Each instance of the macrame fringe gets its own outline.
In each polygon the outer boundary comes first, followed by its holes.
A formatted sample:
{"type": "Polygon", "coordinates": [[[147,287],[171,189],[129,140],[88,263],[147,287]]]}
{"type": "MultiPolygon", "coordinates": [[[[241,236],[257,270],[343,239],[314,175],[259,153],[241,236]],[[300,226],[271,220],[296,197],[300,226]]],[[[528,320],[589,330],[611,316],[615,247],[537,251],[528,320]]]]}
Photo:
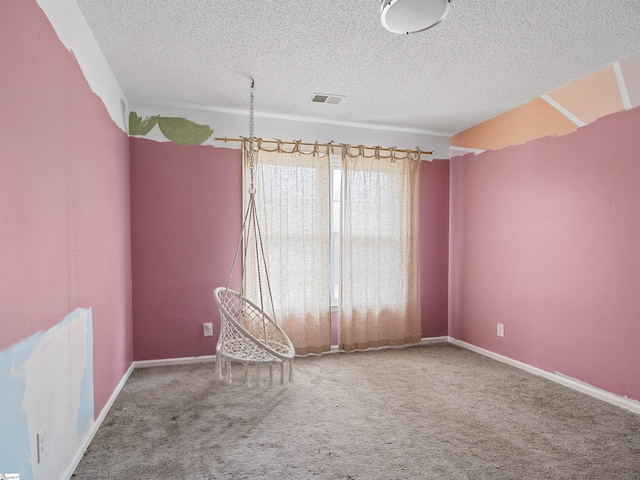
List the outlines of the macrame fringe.
{"type": "Polygon", "coordinates": [[[215,377],[216,381],[221,381],[223,378],[222,371],[222,367],[223,359],[221,358],[216,357],[215,368],[215,377]]]}
{"type": "MultiPolygon", "coordinates": [[[[232,383],[232,375],[231,362],[228,358],[218,357],[215,363],[215,376],[217,381],[225,380],[223,382],[229,385],[232,383]],[[225,368],[226,372],[222,373],[225,368]]],[[[244,369],[244,387],[249,389],[262,386],[262,376],[260,363],[255,363],[256,373],[252,383],[250,372],[250,363],[243,363],[244,369]]],[[[285,364],[288,365],[288,382],[292,383],[294,378],[293,369],[293,360],[278,362],[280,366],[280,385],[284,385],[285,373],[285,364]]],[[[273,386],[274,382],[274,362],[268,362],[269,367],[268,386],[273,386]]]]}
{"type": "Polygon", "coordinates": [[[261,381],[260,364],[257,364],[256,367],[256,385],[257,387],[261,387],[261,381]]]}
{"type": "Polygon", "coordinates": [[[229,385],[232,383],[231,363],[230,360],[226,360],[225,365],[226,363],[226,379],[225,383],[229,385]]]}
{"type": "Polygon", "coordinates": [[[252,388],[250,379],[249,374],[249,368],[248,370],[249,365],[245,363],[244,366],[245,376],[244,380],[244,384],[245,388],[251,389],[252,388]]]}

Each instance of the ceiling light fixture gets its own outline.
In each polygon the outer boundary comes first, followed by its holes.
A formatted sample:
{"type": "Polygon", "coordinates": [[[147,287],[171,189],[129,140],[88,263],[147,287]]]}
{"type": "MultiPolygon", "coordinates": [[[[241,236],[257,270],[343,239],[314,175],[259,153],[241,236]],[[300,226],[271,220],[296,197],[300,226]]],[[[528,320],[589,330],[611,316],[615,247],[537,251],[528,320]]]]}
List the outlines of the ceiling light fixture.
{"type": "Polygon", "coordinates": [[[381,21],[384,27],[390,32],[398,34],[405,34],[414,33],[426,30],[440,23],[448,14],[451,0],[382,0],[381,9],[381,21]]]}

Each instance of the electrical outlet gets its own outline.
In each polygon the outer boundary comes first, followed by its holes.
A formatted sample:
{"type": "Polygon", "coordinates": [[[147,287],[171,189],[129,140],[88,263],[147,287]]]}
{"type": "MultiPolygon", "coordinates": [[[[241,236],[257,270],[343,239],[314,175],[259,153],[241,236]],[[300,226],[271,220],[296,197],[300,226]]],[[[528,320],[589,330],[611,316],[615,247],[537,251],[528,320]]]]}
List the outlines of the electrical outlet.
{"type": "Polygon", "coordinates": [[[205,323],[204,322],[203,327],[204,336],[213,336],[213,327],[212,323],[205,323]]]}
{"type": "Polygon", "coordinates": [[[497,336],[502,337],[504,337],[504,324],[498,323],[497,324],[497,336]]]}
{"type": "Polygon", "coordinates": [[[37,434],[37,439],[38,459],[38,463],[41,463],[47,454],[49,447],[49,441],[47,431],[47,427],[45,424],[37,434]]]}

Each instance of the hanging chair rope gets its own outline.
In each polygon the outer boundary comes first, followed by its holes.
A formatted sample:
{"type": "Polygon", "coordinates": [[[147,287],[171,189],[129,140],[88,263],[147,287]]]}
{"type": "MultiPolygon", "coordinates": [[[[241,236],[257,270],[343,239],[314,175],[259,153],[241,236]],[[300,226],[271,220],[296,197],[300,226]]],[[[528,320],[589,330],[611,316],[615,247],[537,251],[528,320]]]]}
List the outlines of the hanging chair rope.
{"type": "MultiPolygon", "coordinates": [[[[295,352],[290,340],[275,320],[275,308],[262,235],[256,206],[254,132],[254,82],[252,78],[250,91],[249,138],[243,140],[243,149],[248,155],[250,185],[246,212],[244,216],[240,235],[226,287],[216,289],[214,295],[221,314],[221,324],[220,335],[216,349],[216,367],[218,380],[222,378],[222,364],[227,368],[227,383],[231,382],[230,360],[235,360],[245,364],[245,386],[251,387],[246,366],[250,364],[270,363],[269,383],[272,383],[272,363],[281,363],[281,383],[283,382],[284,362],[289,363],[289,380],[292,380],[292,362],[295,352]],[[255,256],[255,265],[257,277],[259,306],[247,299],[244,294],[249,255],[255,256]],[[240,293],[234,292],[230,287],[233,275],[242,250],[242,275],[240,293]],[[268,296],[273,318],[265,313],[265,292],[268,296]],[[266,292],[263,291],[263,274],[266,281],[266,292]]],[[[260,379],[258,370],[258,384],[260,379]]]]}
{"type": "MultiPolygon", "coordinates": [[[[259,307],[264,310],[264,295],[262,283],[262,268],[264,268],[264,272],[272,315],[275,321],[275,311],[270,279],[265,256],[264,245],[257,213],[257,208],[255,198],[256,193],[255,182],[254,115],[254,93],[255,83],[252,78],[250,93],[249,132],[249,137],[247,141],[243,142],[243,149],[248,151],[250,179],[249,198],[246,212],[244,216],[240,238],[236,250],[232,266],[225,289],[229,290],[234,271],[236,266],[239,253],[244,242],[245,246],[243,254],[243,266],[246,266],[247,255],[250,245],[250,233],[253,225],[254,239],[254,249],[257,272],[258,288],[260,300],[259,307]]],[[[243,268],[242,282],[241,287],[241,293],[244,293],[244,288],[246,276],[246,268],[243,268]]]]}

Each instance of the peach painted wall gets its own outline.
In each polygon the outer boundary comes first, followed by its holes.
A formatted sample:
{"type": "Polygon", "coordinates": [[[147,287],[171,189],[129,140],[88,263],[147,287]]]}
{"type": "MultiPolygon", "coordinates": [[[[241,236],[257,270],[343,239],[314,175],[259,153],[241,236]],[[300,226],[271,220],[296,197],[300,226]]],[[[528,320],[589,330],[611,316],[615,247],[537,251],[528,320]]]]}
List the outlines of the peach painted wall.
{"type": "Polygon", "coordinates": [[[608,67],[549,94],[549,97],[569,111],[585,124],[589,124],[601,117],[623,110],[624,106],[613,67],[608,67]]]}
{"type": "Polygon", "coordinates": [[[452,149],[456,146],[485,150],[497,150],[512,145],[522,144],[531,140],[547,136],[568,134],[576,130],[577,126],[541,98],[537,98],[531,101],[457,134],[451,137],[452,149]]]}
{"type": "Polygon", "coordinates": [[[421,262],[420,267],[422,338],[448,335],[448,270],[449,206],[449,172],[450,162],[446,160],[435,160],[431,162],[422,161],[420,172],[420,212],[421,262]]]}
{"type": "Polygon", "coordinates": [[[128,137],[113,123],[100,99],[92,93],[74,57],[60,42],[49,22],[34,0],[0,2],[0,67],[2,71],[0,94],[0,351],[34,334],[53,326],[79,307],[92,308],[93,328],[94,402],[97,416],[132,362],[129,173],[128,137]]]}
{"type": "Polygon", "coordinates": [[[640,263],[640,107],[607,116],[568,135],[535,140],[523,145],[452,159],[451,166],[450,302],[450,336],[548,371],[561,373],[617,394],[640,400],[640,263]],[[497,322],[505,324],[505,338],[496,337],[497,322]]]}
{"type": "Polygon", "coordinates": [[[498,150],[509,146],[523,144],[529,141],[548,136],[558,136],[572,133],[580,126],[587,125],[600,118],[613,113],[638,106],[640,101],[640,52],[614,64],[565,86],[454,135],[450,140],[453,156],[458,156],[458,152],[478,150],[498,150]]]}
{"type": "Polygon", "coordinates": [[[207,146],[183,146],[171,143],[163,143],[132,137],[130,141],[131,165],[131,194],[133,282],[134,354],[136,360],[141,360],[213,355],[219,331],[219,316],[213,296],[213,289],[226,284],[240,232],[242,211],[241,178],[241,150],[224,149],[207,146]],[[214,324],[214,337],[204,337],[202,326],[206,321],[214,324]]]}

